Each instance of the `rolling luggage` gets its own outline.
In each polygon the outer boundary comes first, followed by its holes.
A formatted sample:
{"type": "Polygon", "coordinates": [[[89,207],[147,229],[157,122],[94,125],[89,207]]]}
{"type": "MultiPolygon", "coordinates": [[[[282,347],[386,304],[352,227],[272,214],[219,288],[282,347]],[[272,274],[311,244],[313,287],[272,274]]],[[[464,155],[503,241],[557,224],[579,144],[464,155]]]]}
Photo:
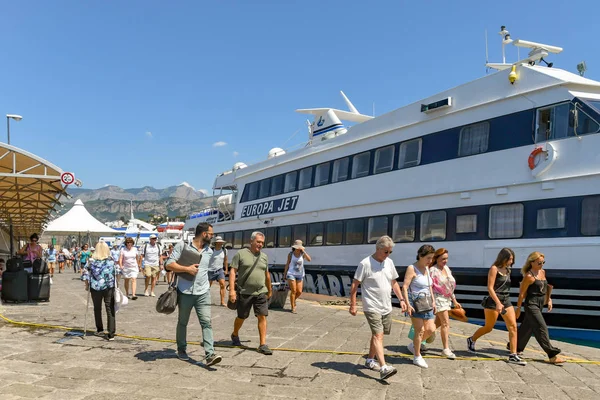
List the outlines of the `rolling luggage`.
{"type": "Polygon", "coordinates": [[[31,274],[28,278],[28,299],[31,301],[49,301],[50,293],[50,276],[47,274],[31,274]]]}
{"type": "Polygon", "coordinates": [[[26,302],[28,299],[28,275],[26,271],[22,270],[14,272],[8,271],[3,273],[3,276],[1,297],[3,301],[12,302],[26,302]]]}
{"type": "Polygon", "coordinates": [[[6,263],[6,268],[7,272],[16,272],[22,270],[23,270],[23,260],[20,258],[10,258],[6,263]]]}
{"type": "Polygon", "coordinates": [[[33,270],[33,274],[48,274],[48,267],[47,263],[45,259],[44,259],[39,258],[34,260],[32,264],[33,270]]]}

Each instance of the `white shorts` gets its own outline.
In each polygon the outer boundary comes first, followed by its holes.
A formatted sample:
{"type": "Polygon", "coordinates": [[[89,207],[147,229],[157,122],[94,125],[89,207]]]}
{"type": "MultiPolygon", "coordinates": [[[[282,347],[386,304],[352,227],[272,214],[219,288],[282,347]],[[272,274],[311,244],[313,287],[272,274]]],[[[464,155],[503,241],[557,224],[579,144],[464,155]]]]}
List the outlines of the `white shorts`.
{"type": "Polygon", "coordinates": [[[449,311],[452,307],[452,301],[450,298],[443,296],[439,295],[435,295],[436,310],[436,314],[437,313],[445,311],[449,311]]]}
{"type": "Polygon", "coordinates": [[[136,278],[137,278],[139,273],[139,269],[127,268],[123,268],[122,273],[123,277],[127,279],[136,278]]]}

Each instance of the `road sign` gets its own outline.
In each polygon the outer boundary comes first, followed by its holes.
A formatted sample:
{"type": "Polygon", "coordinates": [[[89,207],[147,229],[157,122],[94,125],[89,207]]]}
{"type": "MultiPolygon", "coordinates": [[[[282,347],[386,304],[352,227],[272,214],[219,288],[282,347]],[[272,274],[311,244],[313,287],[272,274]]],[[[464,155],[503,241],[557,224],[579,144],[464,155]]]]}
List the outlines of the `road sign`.
{"type": "Polygon", "coordinates": [[[75,182],[75,177],[73,173],[67,172],[65,172],[61,174],[61,182],[66,185],[69,185],[75,182]]]}

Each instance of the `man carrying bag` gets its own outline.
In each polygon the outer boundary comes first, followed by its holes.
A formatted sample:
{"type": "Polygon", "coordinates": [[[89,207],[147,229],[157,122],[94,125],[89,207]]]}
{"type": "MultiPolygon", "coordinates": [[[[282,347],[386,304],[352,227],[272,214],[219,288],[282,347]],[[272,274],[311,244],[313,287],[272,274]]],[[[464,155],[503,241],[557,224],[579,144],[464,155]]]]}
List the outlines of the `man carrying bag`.
{"type": "Polygon", "coordinates": [[[177,327],[176,331],[177,351],[178,358],[185,361],[189,360],[187,353],[187,327],[192,307],[196,312],[202,329],[203,345],[205,352],[205,362],[207,367],[221,362],[222,357],[215,354],[211,318],[211,303],[210,288],[208,278],[208,268],[212,251],[210,245],[213,235],[212,225],[205,223],[200,223],[196,228],[194,239],[190,245],[181,242],[176,245],[166,264],[166,268],[177,275],[177,302],[179,310],[177,327]]]}

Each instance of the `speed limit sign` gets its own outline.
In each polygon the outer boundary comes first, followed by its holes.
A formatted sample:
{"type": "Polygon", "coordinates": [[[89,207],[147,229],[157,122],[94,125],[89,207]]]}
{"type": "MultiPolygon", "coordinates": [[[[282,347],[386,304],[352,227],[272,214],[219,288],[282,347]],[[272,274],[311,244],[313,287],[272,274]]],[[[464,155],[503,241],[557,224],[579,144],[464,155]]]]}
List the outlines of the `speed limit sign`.
{"type": "Polygon", "coordinates": [[[65,172],[61,174],[61,182],[66,185],[69,185],[75,182],[75,177],[73,173],[67,172],[65,172]]]}

